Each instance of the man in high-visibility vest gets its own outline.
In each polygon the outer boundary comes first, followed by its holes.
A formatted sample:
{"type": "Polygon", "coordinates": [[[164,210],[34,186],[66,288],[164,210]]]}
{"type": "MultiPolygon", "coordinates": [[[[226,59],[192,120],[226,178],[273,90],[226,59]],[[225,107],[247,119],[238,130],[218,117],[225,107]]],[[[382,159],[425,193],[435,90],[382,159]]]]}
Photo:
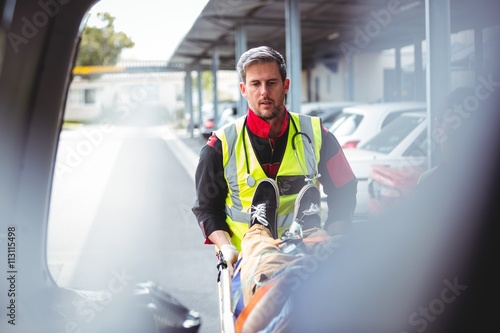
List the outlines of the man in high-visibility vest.
{"type": "Polygon", "coordinates": [[[340,244],[342,236],[330,236],[325,229],[310,226],[320,224],[320,193],[317,187],[312,184],[305,185],[297,195],[294,210],[294,221],[278,240],[273,234],[276,229],[277,215],[279,208],[279,190],[275,180],[265,178],[257,184],[251,207],[251,219],[249,223],[249,230],[245,233],[239,259],[236,266],[232,283],[233,316],[235,321],[235,332],[252,332],[263,331],[284,332],[291,331],[289,317],[291,313],[293,292],[311,272],[311,267],[316,267],[321,259],[333,253],[340,244]]]}
{"type": "Polygon", "coordinates": [[[288,111],[284,103],[290,84],[283,55],[266,45],[248,50],[239,59],[237,69],[241,77],[240,90],[248,102],[248,110],[246,114],[214,132],[201,151],[195,180],[197,195],[193,210],[205,238],[205,244],[214,244],[220,249],[231,270],[238,259],[242,239],[249,227],[252,200],[257,184],[264,178],[274,179],[279,191],[276,230],[272,230],[273,238],[278,238],[292,224],[296,197],[306,184],[321,185],[327,197],[328,214],[324,222],[302,227],[321,227],[330,234],[344,233],[351,223],[356,203],[357,181],[335,137],[322,124],[320,119],[288,111]]]}

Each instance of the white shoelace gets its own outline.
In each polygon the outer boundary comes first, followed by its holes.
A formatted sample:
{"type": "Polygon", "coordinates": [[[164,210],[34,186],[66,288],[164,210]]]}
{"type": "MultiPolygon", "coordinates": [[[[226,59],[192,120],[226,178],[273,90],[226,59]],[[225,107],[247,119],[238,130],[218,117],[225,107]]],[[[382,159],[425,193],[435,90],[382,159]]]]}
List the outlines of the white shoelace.
{"type": "Polygon", "coordinates": [[[251,209],[251,216],[252,220],[257,219],[259,223],[267,227],[269,224],[267,220],[266,219],[266,205],[265,203],[261,203],[256,206],[252,206],[251,209]]]}
{"type": "Polygon", "coordinates": [[[312,215],[320,213],[319,212],[319,206],[313,203],[311,203],[309,208],[305,210],[302,212],[304,216],[312,215]]]}

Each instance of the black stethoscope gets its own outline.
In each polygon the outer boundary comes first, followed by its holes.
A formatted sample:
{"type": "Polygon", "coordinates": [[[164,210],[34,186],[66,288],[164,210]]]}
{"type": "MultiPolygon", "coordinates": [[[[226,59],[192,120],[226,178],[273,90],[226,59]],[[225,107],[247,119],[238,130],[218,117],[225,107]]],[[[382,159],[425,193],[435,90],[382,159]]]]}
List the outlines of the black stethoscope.
{"type": "MultiPolygon", "coordinates": [[[[305,178],[305,182],[311,183],[315,180],[320,177],[317,170],[316,158],[311,139],[306,133],[298,131],[298,129],[293,118],[294,117],[289,116],[295,130],[295,132],[292,138],[292,148],[295,156],[297,160],[299,166],[305,178]],[[307,140],[310,151],[310,154],[313,158],[311,167],[314,169],[314,173],[312,177],[309,176],[302,164],[297,154],[295,140],[297,136],[304,136],[307,140]]],[[[243,126],[242,135],[243,145],[245,156],[246,171],[247,173],[246,184],[251,187],[255,186],[256,182],[254,178],[250,173],[249,166],[247,150],[245,137],[246,129],[246,122],[247,120],[246,117],[243,126]]]]}

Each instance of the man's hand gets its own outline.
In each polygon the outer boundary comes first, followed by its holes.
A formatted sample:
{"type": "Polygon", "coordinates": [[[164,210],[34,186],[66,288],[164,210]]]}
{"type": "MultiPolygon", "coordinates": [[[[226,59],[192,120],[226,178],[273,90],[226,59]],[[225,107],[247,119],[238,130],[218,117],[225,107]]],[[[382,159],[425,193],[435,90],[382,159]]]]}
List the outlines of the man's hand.
{"type": "Polygon", "coordinates": [[[230,235],[226,231],[220,230],[216,230],[209,235],[208,239],[217,246],[222,253],[223,259],[226,261],[231,278],[234,271],[234,265],[238,259],[239,253],[236,247],[231,243],[231,239],[230,235]]]}
{"type": "Polygon", "coordinates": [[[230,244],[225,244],[220,247],[220,251],[222,252],[223,258],[226,261],[229,272],[231,277],[233,276],[234,268],[235,265],[238,259],[239,253],[234,245],[230,244]]]}

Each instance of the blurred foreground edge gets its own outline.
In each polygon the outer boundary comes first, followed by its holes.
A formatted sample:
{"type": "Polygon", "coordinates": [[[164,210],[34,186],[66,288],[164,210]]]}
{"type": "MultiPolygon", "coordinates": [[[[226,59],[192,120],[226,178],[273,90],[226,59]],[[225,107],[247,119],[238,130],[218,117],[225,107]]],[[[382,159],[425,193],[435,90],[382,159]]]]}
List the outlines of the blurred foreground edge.
{"type": "Polygon", "coordinates": [[[60,333],[64,332],[99,333],[109,333],[113,332],[128,333],[197,333],[202,322],[198,313],[187,308],[154,282],[149,281],[139,283],[113,294],[113,290],[102,290],[98,291],[57,288],[49,289],[22,301],[30,303],[29,313],[22,313],[23,317],[29,317],[29,324],[23,320],[14,331],[23,333],[42,332],[60,333]]]}
{"type": "MultiPolygon", "coordinates": [[[[495,90],[488,99],[481,101],[481,107],[463,123],[453,161],[444,172],[420,185],[413,193],[399,204],[367,221],[363,228],[354,228],[340,245],[334,246],[312,258],[305,268],[296,272],[293,321],[297,332],[394,332],[398,333],[465,332],[489,331],[498,325],[498,305],[500,276],[496,267],[499,261],[498,225],[500,221],[500,208],[497,201],[500,196],[500,152],[498,148],[500,116],[500,77],[497,66],[484,75],[491,83],[490,88],[495,90]]],[[[495,50],[498,59],[498,43],[495,50]]]]}

